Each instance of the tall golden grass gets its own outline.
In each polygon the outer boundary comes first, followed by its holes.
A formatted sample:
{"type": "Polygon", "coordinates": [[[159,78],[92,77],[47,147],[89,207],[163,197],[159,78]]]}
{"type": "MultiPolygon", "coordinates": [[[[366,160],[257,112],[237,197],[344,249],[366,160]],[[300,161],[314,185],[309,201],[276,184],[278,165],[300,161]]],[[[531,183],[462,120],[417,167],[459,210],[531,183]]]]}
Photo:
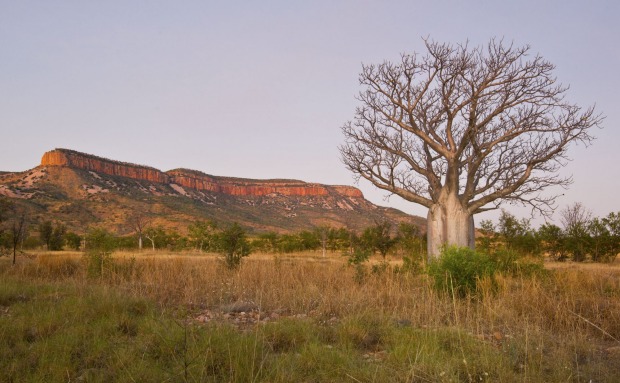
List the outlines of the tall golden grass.
{"type": "MultiPolygon", "coordinates": [[[[347,264],[346,258],[335,254],[308,253],[288,255],[258,254],[249,256],[236,271],[227,269],[216,254],[179,253],[115,253],[112,265],[106,265],[101,274],[95,277],[87,275],[87,258],[79,253],[43,253],[29,259],[24,259],[14,267],[3,265],[0,271],[29,280],[55,281],[79,285],[98,284],[120,290],[129,297],[145,297],[156,301],[163,308],[173,310],[193,310],[216,309],[235,302],[251,302],[266,312],[277,312],[284,316],[303,314],[319,321],[364,316],[378,317],[424,329],[457,328],[483,341],[500,345],[507,342],[520,345],[516,352],[522,360],[514,368],[549,369],[549,358],[588,366],[605,376],[604,370],[620,371],[620,362],[616,354],[620,349],[620,269],[616,267],[556,268],[543,275],[528,277],[500,275],[494,281],[484,280],[479,282],[479,294],[469,299],[457,299],[435,291],[427,275],[399,272],[390,267],[374,274],[369,268],[361,280],[355,269],[347,264]]],[[[541,371],[520,371],[520,376],[535,375],[541,371]]]]}
{"type": "Polygon", "coordinates": [[[379,312],[386,316],[411,321],[413,326],[460,326],[480,335],[498,332],[509,335],[518,329],[547,330],[556,333],[589,336],[609,341],[620,340],[620,270],[616,267],[557,268],[544,277],[524,277],[498,276],[495,283],[480,281],[481,293],[475,299],[455,300],[437,293],[424,274],[395,273],[390,269],[376,274],[369,271],[361,283],[356,281],[355,270],[346,263],[346,258],[333,254],[323,258],[320,253],[312,252],[289,255],[257,254],[246,259],[238,270],[228,270],[216,254],[145,253],[120,253],[113,256],[115,267],[103,271],[102,277],[88,278],[84,265],[86,261],[80,253],[43,253],[11,269],[12,273],[34,278],[70,281],[77,284],[98,283],[119,288],[129,295],[152,298],[163,305],[211,308],[239,301],[253,302],[265,311],[274,310],[318,316],[340,316],[362,312],[379,312]]]}
{"type": "MultiPolygon", "coordinates": [[[[312,324],[282,321],[282,326],[254,330],[276,345],[297,344],[312,336],[297,333],[307,331],[322,331],[324,336],[330,333],[322,324],[341,323],[335,333],[356,340],[363,353],[376,351],[373,345],[381,342],[381,352],[389,353],[391,362],[382,373],[389,377],[389,370],[401,362],[424,369],[426,380],[402,379],[393,381],[432,381],[441,378],[444,351],[457,350],[462,356],[465,381],[479,381],[468,369],[484,371],[496,360],[487,353],[496,349],[505,365],[497,369],[493,377],[482,381],[590,381],[617,381],[620,377],[620,267],[616,265],[550,265],[548,272],[529,276],[497,275],[495,279],[479,281],[477,294],[466,299],[458,299],[434,290],[432,282],[426,274],[399,271],[394,266],[400,262],[391,258],[390,265],[375,272],[368,265],[363,272],[347,264],[347,258],[333,253],[310,252],[284,255],[254,254],[244,260],[237,270],[228,270],[217,254],[146,252],[119,252],[92,268],[94,259],[77,252],[38,253],[19,258],[17,266],[11,266],[7,258],[0,259],[0,278],[8,277],[25,285],[40,282],[46,285],[71,286],[79,292],[93,285],[129,298],[147,299],[156,302],[162,310],[191,318],[206,310],[215,311],[239,302],[248,303],[266,313],[277,312],[279,317],[307,318],[312,324]],[[389,338],[390,331],[401,326],[411,328],[397,333],[420,344],[405,349],[403,344],[389,338]],[[480,356],[466,354],[472,350],[480,350],[480,356]],[[279,336],[268,331],[283,332],[279,336]]],[[[307,347],[323,347],[311,356],[326,355],[325,344],[308,342],[307,347]]],[[[372,259],[371,264],[379,264],[382,259],[372,259]]],[[[324,365],[338,364],[337,359],[324,365]]],[[[378,353],[378,360],[388,355],[378,353]]]]}

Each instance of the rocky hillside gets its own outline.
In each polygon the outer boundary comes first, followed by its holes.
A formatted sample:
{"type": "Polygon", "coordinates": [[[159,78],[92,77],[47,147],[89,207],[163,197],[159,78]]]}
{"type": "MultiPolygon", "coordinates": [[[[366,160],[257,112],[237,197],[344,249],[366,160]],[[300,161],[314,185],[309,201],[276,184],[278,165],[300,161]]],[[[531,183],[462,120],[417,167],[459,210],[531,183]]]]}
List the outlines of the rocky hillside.
{"type": "Polygon", "coordinates": [[[332,186],[293,180],[256,180],[213,176],[195,170],[177,169],[165,172],[151,167],[115,161],[66,149],[57,149],[44,154],[40,165],[29,171],[17,173],[0,173],[0,194],[12,199],[26,210],[32,221],[48,219],[64,222],[73,230],[80,232],[89,227],[98,225],[122,233],[130,231],[131,216],[142,215],[157,223],[183,231],[191,221],[207,219],[223,222],[237,222],[254,232],[276,231],[290,232],[322,225],[343,226],[358,230],[383,220],[396,222],[405,221],[424,226],[424,219],[413,217],[394,209],[379,207],[364,199],[360,190],[350,186],[332,186]]]}

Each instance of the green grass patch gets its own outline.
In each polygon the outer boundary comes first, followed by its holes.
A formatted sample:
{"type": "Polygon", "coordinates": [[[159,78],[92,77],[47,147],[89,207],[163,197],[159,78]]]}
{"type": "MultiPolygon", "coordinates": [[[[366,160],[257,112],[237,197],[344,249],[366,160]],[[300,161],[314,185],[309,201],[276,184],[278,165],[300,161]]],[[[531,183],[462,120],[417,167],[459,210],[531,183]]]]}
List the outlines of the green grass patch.
{"type": "Polygon", "coordinates": [[[415,376],[438,378],[471,375],[479,376],[501,365],[485,345],[467,336],[459,336],[457,332],[439,332],[401,327],[386,318],[369,314],[349,317],[330,325],[311,319],[284,319],[242,331],[226,323],[201,325],[184,316],[162,313],[153,303],[143,299],[123,296],[113,289],[97,285],[83,286],[53,283],[25,283],[10,277],[0,281],[0,336],[3,346],[0,352],[0,381],[59,382],[79,380],[93,382],[138,381],[243,382],[260,381],[279,382],[302,381],[409,381],[415,376]],[[464,354],[475,357],[469,370],[462,362],[464,354]]]}

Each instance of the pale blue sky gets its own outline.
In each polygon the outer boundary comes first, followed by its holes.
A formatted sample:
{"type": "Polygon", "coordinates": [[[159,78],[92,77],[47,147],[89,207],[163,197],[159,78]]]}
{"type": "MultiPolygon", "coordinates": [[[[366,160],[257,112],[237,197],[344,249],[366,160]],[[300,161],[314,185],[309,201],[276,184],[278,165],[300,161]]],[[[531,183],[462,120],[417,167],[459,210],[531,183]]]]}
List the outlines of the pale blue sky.
{"type": "MultiPolygon", "coordinates": [[[[340,162],[337,146],[344,141],[339,127],[353,116],[361,64],[397,59],[402,52],[423,51],[422,36],[442,42],[481,44],[499,36],[518,45],[531,44],[532,50],[557,65],[557,80],[571,86],[568,99],[585,107],[594,104],[607,117],[592,147],[572,149],[573,160],[564,171],[574,176],[574,183],[560,200],[560,207],[579,200],[598,217],[620,209],[618,194],[620,170],[619,142],[620,66],[620,3],[616,1],[336,1],[54,1],[0,0],[0,170],[21,171],[37,166],[43,153],[59,146],[123,161],[150,165],[165,170],[182,166],[217,175],[257,178],[294,178],[328,184],[353,184],[352,176],[340,162]]],[[[370,201],[425,216],[425,209],[393,197],[384,202],[383,193],[366,183],[358,185],[370,201]]],[[[508,208],[521,217],[526,211],[508,208]]],[[[477,219],[496,217],[484,214],[477,219]]]]}

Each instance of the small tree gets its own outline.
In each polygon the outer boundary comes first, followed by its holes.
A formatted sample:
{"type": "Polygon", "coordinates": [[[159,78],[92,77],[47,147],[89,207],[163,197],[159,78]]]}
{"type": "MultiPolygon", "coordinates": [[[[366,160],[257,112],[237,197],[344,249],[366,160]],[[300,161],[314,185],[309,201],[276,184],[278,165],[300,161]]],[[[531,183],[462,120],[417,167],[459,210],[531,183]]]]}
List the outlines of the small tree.
{"type": "Polygon", "coordinates": [[[53,225],[51,221],[47,220],[39,224],[38,231],[39,229],[39,235],[41,240],[45,245],[47,250],[51,250],[50,248],[50,244],[52,239],[53,231],[53,225]]]}
{"type": "Polygon", "coordinates": [[[68,247],[73,250],[79,250],[81,245],[82,238],[77,234],[73,232],[67,232],[64,237],[65,242],[68,247]]]}
{"type": "Polygon", "coordinates": [[[328,248],[331,252],[338,250],[345,250],[351,248],[351,242],[353,235],[347,228],[343,227],[336,229],[331,227],[328,234],[328,240],[327,244],[328,248]]]}
{"type": "Polygon", "coordinates": [[[596,262],[603,261],[609,258],[611,254],[611,245],[612,245],[610,233],[603,220],[596,218],[592,218],[587,224],[587,230],[590,236],[589,245],[589,251],[592,261],[596,262]]]}
{"type": "Polygon", "coordinates": [[[514,216],[502,209],[498,224],[498,231],[504,241],[504,245],[506,249],[511,250],[522,255],[537,255],[540,251],[539,241],[531,228],[529,219],[523,219],[519,220],[514,216]]]}
{"type": "Polygon", "coordinates": [[[620,212],[616,213],[612,212],[606,217],[602,219],[603,222],[607,229],[609,233],[609,239],[610,243],[609,248],[609,261],[613,261],[620,252],[620,212]]]}
{"type": "Polygon", "coordinates": [[[2,248],[10,248],[8,234],[4,225],[4,221],[6,221],[8,217],[9,211],[13,208],[13,203],[3,196],[0,196],[0,255],[2,255],[2,248]]]}
{"type": "Polygon", "coordinates": [[[111,253],[116,247],[117,242],[117,238],[111,233],[107,230],[103,228],[91,228],[88,232],[86,236],[86,240],[88,251],[94,251],[107,253],[111,253]]]}
{"type": "Polygon", "coordinates": [[[476,238],[478,248],[483,252],[489,254],[495,250],[497,246],[498,235],[496,232],[496,228],[494,223],[490,220],[483,220],[480,222],[480,226],[479,230],[481,235],[476,238]]]}
{"type": "Polygon", "coordinates": [[[419,270],[424,262],[426,251],[426,242],[424,237],[421,233],[419,227],[413,224],[405,222],[401,222],[398,226],[398,233],[395,242],[403,256],[403,264],[406,269],[411,270],[419,270]]]}
{"type": "Polygon", "coordinates": [[[588,230],[588,224],[592,215],[581,203],[575,203],[566,207],[560,212],[566,238],[565,239],[566,248],[572,255],[573,261],[581,262],[585,260],[589,250],[589,244],[590,238],[588,230]]]}
{"type": "Polygon", "coordinates": [[[236,223],[221,232],[219,236],[219,250],[224,256],[226,266],[230,269],[236,269],[240,264],[242,258],[248,256],[250,253],[250,245],[246,238],[246,232],[236,223]]]}
{"type": "Polygon", "coordinates": [[[59,251],[63,249],[65,236],[66,232],[66,226],[59,222],[56,222],[49,238],[48,245],[48,250],[55,251],[59,251]]]}
{"type": "Polygon", "coordinates": [[[299,235],[295,234],[283,234],[279,236],[277,246],[278,252],[289,253],[303,250],[299,235]]]}
{"type": "Polygon", "coordinates": [[[375,225],[367,228],[365,230],[362,234],[361,239],[362,244],[371,252],[378,251],[384,259],[390,249],[392,249],[396,243],[395,239],[390,235],[391,225],[389,222],[385,221],[380,223],[375,223],[375,225]]]}
{"type": "Polygon", "coordinates": [[[215,242],[216,236],[217,224],[212,221],[198,221],[194,222],[188,226],[189,238],[190,241],[201,253],[204,249],[209,250],[213,250],[215,242]]]}
{"type": "Polygon", "coordinates": [[[165,242],[165,238],[166,234],[165,229],[160,225],[154,227],[152,226],[147,228],[144,232],[144,236],[150,241],[152,246],[152,250],[155,251],[157,242],[161,242],[159,243],[165,242]]]}
{"type": "Polygon", "coordinates": [[[105,229],[101,228],[93,228],[88,231],[85,239],[87,251],[85,256],[88,261],[87,266],[88,275],[91,277],[102,277],[105,269],[109,267],[112,263],[111,255],[117,244],[116,237],[111,233],[105,229]]]}
{"type": "Polygon", "coordinates": [[[277,232],[270,231],[270,232],[259,234],[258,238],[255,239],[252,243],[252,248],[260,251],[267,252],[274,252],[278,250],[278,246],[279,236],[277,232]]]}
{"type": "Polygon", "coordinates": [[[143,237],[145,231],[149,225],[150,221],[145,215],[140,213],[137,213],[129,218],[129,225],[131,229],[135,232],[138,239],[138,249],[142,251],[143,243],[143,237]]]}
{"type": "Polygon", "coordinates": [[[325,257],[328,243],[329,235],[331,229],[329,226],[325,225],[321,225],[315,229],[316,235],[319,238],[320,244],[322,251],[322,256],[325,257]]]}
{"type": "Polygon", "coordinates": [[[563,262],[566,258],[566,254],[565,235],[561,228],[555,225],[548,223],[544,223],[538,230],[536,234],[541,244],[542,251],[551,257],[563,262]]]}
{"type": "Polygon", "coordinates": [[[22,213],[17,216],[14,221],[11,227],[11,240],[13,257],[12,264],[15,265],[16,263],[16,254],[18,245],[22,242],[23,239],[26,234],[25,217],[25,213],[22,213]]]}
{"type": "Polygon", "coordinates": [[[320,234],[315,231],[311,231],[303,230],[297,234],[301,250],[315,250],[319,248],[321,244],[320,234]]]}
{"type": "Polygon", "coordinates": [[[13,206],[13,203],[5,197],[4,196],[0,196],[0,231],[2,227],[1,225],[7,218],[8,213],[13,206]]]}

